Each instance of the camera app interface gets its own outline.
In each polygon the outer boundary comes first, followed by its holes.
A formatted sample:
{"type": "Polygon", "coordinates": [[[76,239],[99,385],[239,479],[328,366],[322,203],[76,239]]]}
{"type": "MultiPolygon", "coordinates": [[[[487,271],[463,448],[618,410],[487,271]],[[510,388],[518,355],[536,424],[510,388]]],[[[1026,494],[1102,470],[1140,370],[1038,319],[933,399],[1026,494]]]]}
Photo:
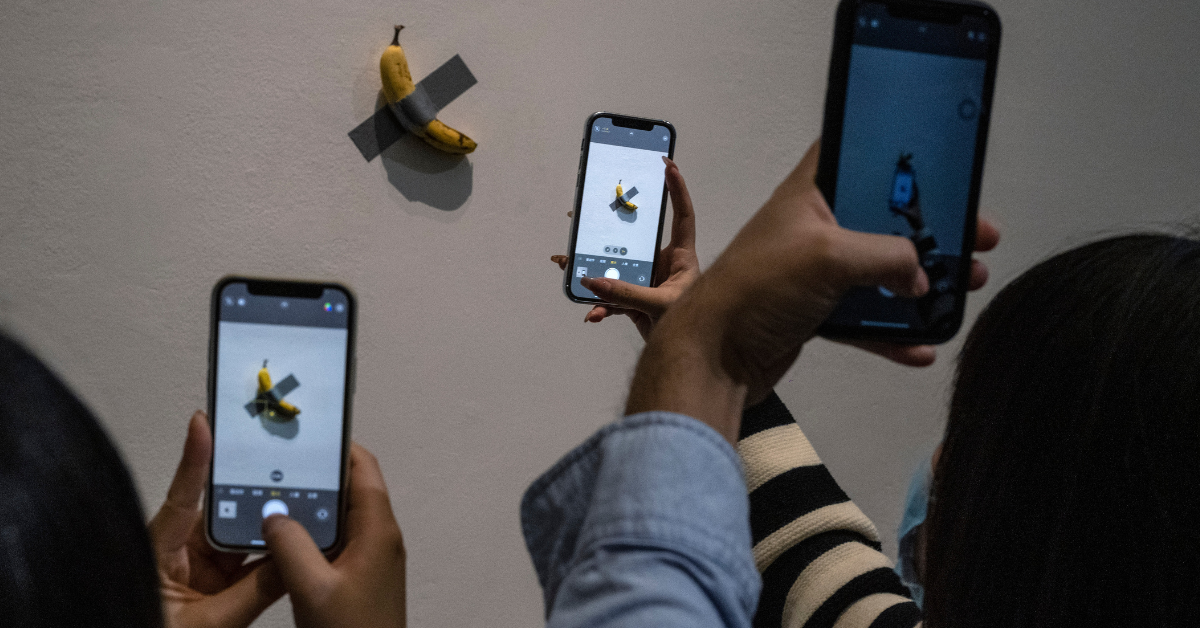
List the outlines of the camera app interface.
{"type": "Polygon", "coordinates": [[[586,160],[574,258],[568,270],[572,273],[571,290],[576,297],[596,298],[579,283],[582,276],[607,277],[649,287],[664,202],[663,194],[665,182],[663,157],[668,156],[671,146],[671,134],[669,128],[659,125],[640,129],[614,125],[611,118],[601,117],[593,121],[586,160]]]}
{"type": "Polygon", "coordinates": [[[839,224],[851,230],[899,235],[913,240],[930,281],[930,294],[920,299],[898,299],[884,288],[859,288],[850,292],[829,321],[835,324],[935,331],[955,324],[957,300],[965,277],[960,276],[966,216],[969,209],[989,52],[995,34],[986,20],[967,16],[953,25],[892,17],[884,5],[866,3],[857,15],[848,78],[834,207],[839,224]]]}
{"type": "Polygon", "coordinates": [[[221,543],[238,546],[262,546],[261,523],[269,515],[280,512],[304,524],[319,547],[330,547],[336,539],[349,337],[349,298],[340,290],[326,289],[319,299],[250,294],[245,283],[232,283],[224,287],[219,297],[215,388],[213,488],[210,500],[212,535],[221,543]]]}

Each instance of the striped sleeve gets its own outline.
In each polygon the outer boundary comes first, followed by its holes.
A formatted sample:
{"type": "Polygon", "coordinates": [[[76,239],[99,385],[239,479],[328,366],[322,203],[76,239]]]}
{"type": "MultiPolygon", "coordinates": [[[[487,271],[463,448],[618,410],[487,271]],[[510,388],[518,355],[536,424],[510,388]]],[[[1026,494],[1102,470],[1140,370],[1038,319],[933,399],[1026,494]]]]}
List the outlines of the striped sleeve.
{"type": "Polygon", "coordinates": [[[754,561],[764,581],[754,624],[756,628],[911,628],[921,623],[920,612],[892,568],[891,562],[882,554],[878,533],[871,522],[838,486],[778,396],[774,392],[767,400],[745,411],[738,447],[748,485],[754,561]]]}

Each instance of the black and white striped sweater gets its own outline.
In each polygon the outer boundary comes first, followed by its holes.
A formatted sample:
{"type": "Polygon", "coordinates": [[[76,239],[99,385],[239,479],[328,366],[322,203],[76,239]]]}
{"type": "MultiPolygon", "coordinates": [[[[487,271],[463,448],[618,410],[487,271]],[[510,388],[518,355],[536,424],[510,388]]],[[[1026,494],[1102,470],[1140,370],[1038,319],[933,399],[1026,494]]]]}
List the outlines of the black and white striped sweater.
{"type": "Polygon", "coordinates": [[[756,628],[911,628],[921,623],[921,613],[892,569],[892,562],[880,552],[879,534],[871,522],[838,486],[779,397],[773,393],[767,400],[745,411],[737,450],[742,460],[748,486],[754,559],[764,582],[754,623],[756,628]]]}

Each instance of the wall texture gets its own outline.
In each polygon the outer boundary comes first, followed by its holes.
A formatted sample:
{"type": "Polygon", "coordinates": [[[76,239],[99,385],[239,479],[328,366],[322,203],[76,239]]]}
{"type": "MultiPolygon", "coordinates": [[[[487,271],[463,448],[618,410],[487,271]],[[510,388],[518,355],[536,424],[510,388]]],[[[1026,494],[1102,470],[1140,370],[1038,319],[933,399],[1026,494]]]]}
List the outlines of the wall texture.
{"type": "MultiPolygon", "coordinates": [[[[361,302],[355,436],[380,457],[409,549],[412,626],[531,626],[541,621],[540,595],[519,534],[517,504],[526,484],[571,446],[618,414],[641,340],[627,320],[584,325],[584,307],[568,303],[548,255],[564,250],[582,122],[598,109],[670,119],[679,128],[678,161],[696,200],[702,263],[709,263],[803,153],[820,128],[834,2],[720,2],[712,0],[587,3],[486,1],[388,3],[371,0],[269,2],[106,0],[7,0],[0,10],[0,324],[25,339],[57,369],[101,416],[135,472],[147,509],[155,510],[165,494],[191,410],[205,405],[207,301],[212,283],[229,273],[342,280],[356,289],[361,302]],[[422,76],[458,52],[481,81],[441,116],[479,141],[481,149],[463,161],[433,160],[407,142],[366,164],[345,134],[374,110],[378,94],[377,61],[395,23],[407,24],[403,40],[415,75],[422,76]]],[[[1006,26],[982,205],[1005,230],[1001,249],[987,256],[994,278],[969,304],[972,318],[998,287],[1043,256],[1096,235],[1188,219],[1195,214],[1200,131],[1197,121],[1200,5],[1177,0],[1151,3],[994,1],[1006,26]]],[[[821,340],[813,343],[778,388],[835,474],[892,543],[908,474],[940,435],[957,341],[947,345],[937,366],[913,371],[821,340]]],[[[286,601],[267,611],[259,626],[291,625],[286,601]]]]}

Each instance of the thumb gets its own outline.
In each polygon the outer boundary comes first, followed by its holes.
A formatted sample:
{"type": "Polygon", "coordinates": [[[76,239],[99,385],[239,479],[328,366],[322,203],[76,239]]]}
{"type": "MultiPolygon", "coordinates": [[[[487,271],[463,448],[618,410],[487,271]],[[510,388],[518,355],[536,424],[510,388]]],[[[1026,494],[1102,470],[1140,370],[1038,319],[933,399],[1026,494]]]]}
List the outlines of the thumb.
{"type": "Polygon", "coordinates": [[[846,280],[850,286],[881,286],[903,297],[920,297],[929,290],[928,278],[921,267],[915,247],[908,239],[898,236],[862,233],[840,228],[840,241],[834,249],[841,258],[841,267],[847,270],[846,280]]]}
{"type": "Polygon", "coordinates": [[[626,309],[638,310],[656,318],[664,313],[668,304],[662,297],[658,290],[622,281],[605,278],[595,278],[585,277],[581,279],[582,285],[602,299],[608,302],[626,309]]]}
{"type": "Polygon", "coordinates": [[[310,598],[326,587],[327,583],[337,574],[313,541],[306,529],[299,523],[283,515],[274,515],[264,520],[262,527],[264,540],[271,552],[285,586],[294,597],[310,598]]]}

